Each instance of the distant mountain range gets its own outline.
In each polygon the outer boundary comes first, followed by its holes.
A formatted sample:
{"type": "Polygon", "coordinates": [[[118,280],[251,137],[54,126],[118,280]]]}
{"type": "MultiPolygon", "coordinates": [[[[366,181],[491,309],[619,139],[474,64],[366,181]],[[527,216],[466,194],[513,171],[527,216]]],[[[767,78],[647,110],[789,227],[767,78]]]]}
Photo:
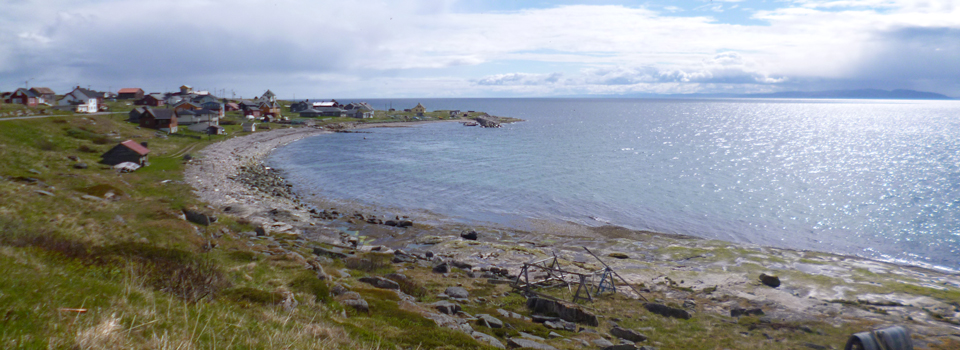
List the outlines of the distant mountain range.
{"type": "Polygon", "coordinates": [[[807,92],[803,91],[792,91],[769,93],[737,94],[682,94],[668,95],[672,97],[713,97],[736,98],[815,98],[830,99],[834,98],[841,99],[912,99],[935,100],[951,100],[951,97],[938,93],[899,89],[890,91],[875,89],[860,89],[856,90],[840,90],[807,92]]]}

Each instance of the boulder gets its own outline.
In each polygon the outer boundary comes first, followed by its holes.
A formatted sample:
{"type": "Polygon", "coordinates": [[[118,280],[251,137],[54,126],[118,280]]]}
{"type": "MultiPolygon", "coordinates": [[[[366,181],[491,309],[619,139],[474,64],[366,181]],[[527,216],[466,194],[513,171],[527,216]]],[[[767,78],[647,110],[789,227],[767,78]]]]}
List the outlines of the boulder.
{"type": "Polygon", "coordinates": [[[466,230],[461,232],[460,237],[466,240],[474,240],[474,241],[478,239],[478,235],[477,231],[473,230],[466,230]]]}
{"type": "Polygon", "coordinates": [[[445,290],[444,294],[452,298],[463,299],[468,298],[469,296],[469,292],[463,288],[461,287],[449,287],[445,290]]]}
{"type": "Polygon", "coordinates": [[[618,259],[627,259],[630,257],[626,254],[617,252],[612,253],[608,254],[609,257],[617,258],[618,259]]]}
{"type": "Polygon", "coordinates": [[[527,300],[527,307],[531,309],[534,313],[550,316],[556,316],[566,321],[582,324],[595,327],[600,325],[596,316],[583,310],[582,308],[575,306],[568,306],[558,301],[535,297],[532,297],[527,300]]]}
{"type": "MultiPolygon", "coordinates": [[[[266,234],[266,230],[263,226],[259,226],[255,228],[256,237],[257,236],[265,236],[266,234]]],[[[316,250],[314,253],[316,254],[316,250]]]]}
{"type": "Polygon", "coordinates": [[[551,321],[546,321],[543,323],[546,328],[557,330],[565,330],[573,332],[576,332],[578,328],[575,323],[562,320],[553,320],[551,321]]]}
{"type": "Polygon", "coordinates": [[[386,289],[399,289],[399,284],[391,280],[381,277],[375,277],[367,276],[359,279],[359,281],[369,284],[377,288],[386,289]]]}
{"type": "Polygon", "coordinates": [[[760,281],[765,285],[775,288],[779,287],[781,283],[779,278],[777,276],[762,274],[759,277],[760,281]]]}
{"type": "Polygon", "coordinates": [[[320,256],[326,256],[332,258],[338,259],[342,259],[347,257],[347,255],[338,251],[328,249],[319,247],[313,247],[313,254],[320,256]]]}
{"type": "Polygon", "coordinates": [[[410,220],[400,220],[396,222],[396,227],[404,228],[413,226],[413,222],[410,220]]]}
{"type": "Polygon", "coordinates": [[[539,350],[557,350],[554,347],[531,340],[522,338],[511,338],[506,341],[509,348],[527,348],[539,350]]]}
{"type": "Polygon", "coordinates": [[[626,329],[618,326],[614,327],[610,330],[610,334],[614,336],[634,342],[640,342],[647,341],[648,337],[636,331],[631,329],[626,329]]]}
{"type": "Polygon", "coordinates": [[[441,263],[433,267],[432,271],[436,273],[441,273],[441,274],[449,272],[449,268],[447,264],[448,263],[441,263]]]}
{"type": "Polygon", "coordinates": [[[341,305],[348,306],[352,307],[358,311],[365,312],[369,312],[369,305],[358,293],[354,292],[347,292],[340,295],[336,298],[341,305]]]}
{"type": "Polygon", "coordinates": [[[475,316],[478,320],[477,319],[477,324],[485,326],[491,328],[503,328],[504,325],[502,321],[490,315],[486,314],[479,314],[475,316]]]}
{"type": "Polygon", "coordinates": [[[73,165],[74,168],[79,169],[87,169],[88,167],[88,165],[86,163],[82,162],[78,162],[73,165]]]}
{"type": "Polygon", "coordinates": [[[475,332],[470,333],[471,337],[472,337],[479,342],[487,344],[500,349],[506,349],[502,342],[495,337],[481,332],[475,332]]]}
{"type": "Polygon", "coordinates": [[[447,301],[439,301],[432,304],[431,305],[440,312],[446,314],[450,315],[454,315],[461,311],[460,305],[447,301]]]}
{"type": "Polygon", "coordinates": [[[612,346],[614,346],[614,344],[608,340],[603,338],[599,338],[591,341],[593,344],[599,347],[604,348],[612,346]]]}
{"type": "Polygon", "coordinates": [[[617,345],[613,345],[601,348],[604,350],[637,350],[636,346],[632,344],[621,344],[617,345]]]}
{"type": "Polygon", "coordinates": [[[689,319],[692,317],[689,312],[685,310],[671,307],[661,304],[653,303],[646,303],[644,306],[647,310],[653,313],[658,314],[662,316],[669,317],[684,319],[689,319]]]}
{"type": "Polygon", "coordinates": [[[450,265],[456,268],[458,268],[464,270],[471,270],[473,266],[471,264],[461,261],[460,261],[455,260],[450,262],[450,265]]]}
{"type": "Polygon", "coordinates": [[[192,210],[188,209],[182,209],[183,212],[187,220],[195,224],[207,226],[211,223],[216,222],[216,218],[197,211],[192,210]]]}

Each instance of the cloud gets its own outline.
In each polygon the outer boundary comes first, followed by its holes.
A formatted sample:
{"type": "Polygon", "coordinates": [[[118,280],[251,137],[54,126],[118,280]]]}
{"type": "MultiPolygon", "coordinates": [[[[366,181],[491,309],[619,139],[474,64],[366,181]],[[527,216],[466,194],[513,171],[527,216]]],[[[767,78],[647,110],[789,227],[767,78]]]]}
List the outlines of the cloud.
{"type": "Polygon", "coordinates": [[[960,8],[951,1],[852,0],[776,2],[776,8],[753,12],[751,24],[724,23],[710,16],[675,15],[670,3],[646,7],[577,5],[505,11],[458,12],[457,1],[408,0],[355,2],[280,0],[269,3],[247,0],[229,2],[183,0],[134,2],[114,0],[82,1],[46,0],[41,7],[32,1],[6,2],[0,24],[0,83],[36,77],[35,83],[64,88],[77,84],[106,88],[111,85],[137,85],[154,91],[187,83],[196,86],[230,88],[248,95],[288,85],[300,94],[328,94],[347,91],[370,96],[461,94],[480,96],[513,92],[552,94],[570,93],[571,89],[672,91],[692,89],[811,89],[824,84],[876,87],[923,88],[960,95],[956,70],[950,63],[956,62],[960,8]],[[456,88],[431,93],[430,87],[456,88]],[[549,65],[559,67],[530,69],[531,65],[549,65]]]}

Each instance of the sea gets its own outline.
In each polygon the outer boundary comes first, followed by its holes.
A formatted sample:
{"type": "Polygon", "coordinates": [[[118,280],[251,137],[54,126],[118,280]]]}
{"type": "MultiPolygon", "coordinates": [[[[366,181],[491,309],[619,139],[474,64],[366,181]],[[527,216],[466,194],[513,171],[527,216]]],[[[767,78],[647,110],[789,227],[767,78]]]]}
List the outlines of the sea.
{"type": "Polygon", "coordinates": [[[526,120],[496,128],[467,127],[457,123],[435,123],[403,128],[378,128],[306,138],[278,149],[267,159],[267,165],[281,170],[301,196],[382,208],[404,215],[438,217],[457,222],[519,227],[534,219],[594,226],[608,225],[776,247],[829,252],[956,272],[960,269],[960,101],[870,100],[493,98],[488,99],[365,99],[377,109],[410,108],[421,102],[429,110],[479,111],[526,120]]]}

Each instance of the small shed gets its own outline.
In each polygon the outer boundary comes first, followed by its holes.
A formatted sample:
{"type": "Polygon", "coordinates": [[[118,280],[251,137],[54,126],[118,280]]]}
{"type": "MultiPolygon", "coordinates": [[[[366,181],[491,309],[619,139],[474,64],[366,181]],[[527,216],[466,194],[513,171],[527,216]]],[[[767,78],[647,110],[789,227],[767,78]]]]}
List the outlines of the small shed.
{"type": "Polygon", "coordinates": [[[126,162],[134,163],[143,166],[148,165],[148,154],[150,151],[143,144],[139,144],[132,140],[127,140],[122,142],[102,155],[101,163],[109,165],[115,165],[126,162]]]}
{"type": "Polygon", "coordinates": [[[255,132],[257,123],[249,122],[247,123],[242,123],[241,125],[244,132],[255,132]]]}
{"type": "Polygon", "coordinates": [[[138,100],[144,98],[144,91],[139,88],[123,88],[118,91],[117,99],[131,99],[138,100]]]}
{"type": "Polygon", "coordinates": [[[225,128],[221,126],[217,125],[211,125],[213,126],[209,126],[206,130],[207,135],[221,135],[225,134],[225,128]]]}
{"type": "Polygon", "coordinates": [[[141,116],[150,108],[145,106],[143,107],[138,107],[134,109],[129,112],[129,117],[128,122],[139,123],[141,116]]]}

